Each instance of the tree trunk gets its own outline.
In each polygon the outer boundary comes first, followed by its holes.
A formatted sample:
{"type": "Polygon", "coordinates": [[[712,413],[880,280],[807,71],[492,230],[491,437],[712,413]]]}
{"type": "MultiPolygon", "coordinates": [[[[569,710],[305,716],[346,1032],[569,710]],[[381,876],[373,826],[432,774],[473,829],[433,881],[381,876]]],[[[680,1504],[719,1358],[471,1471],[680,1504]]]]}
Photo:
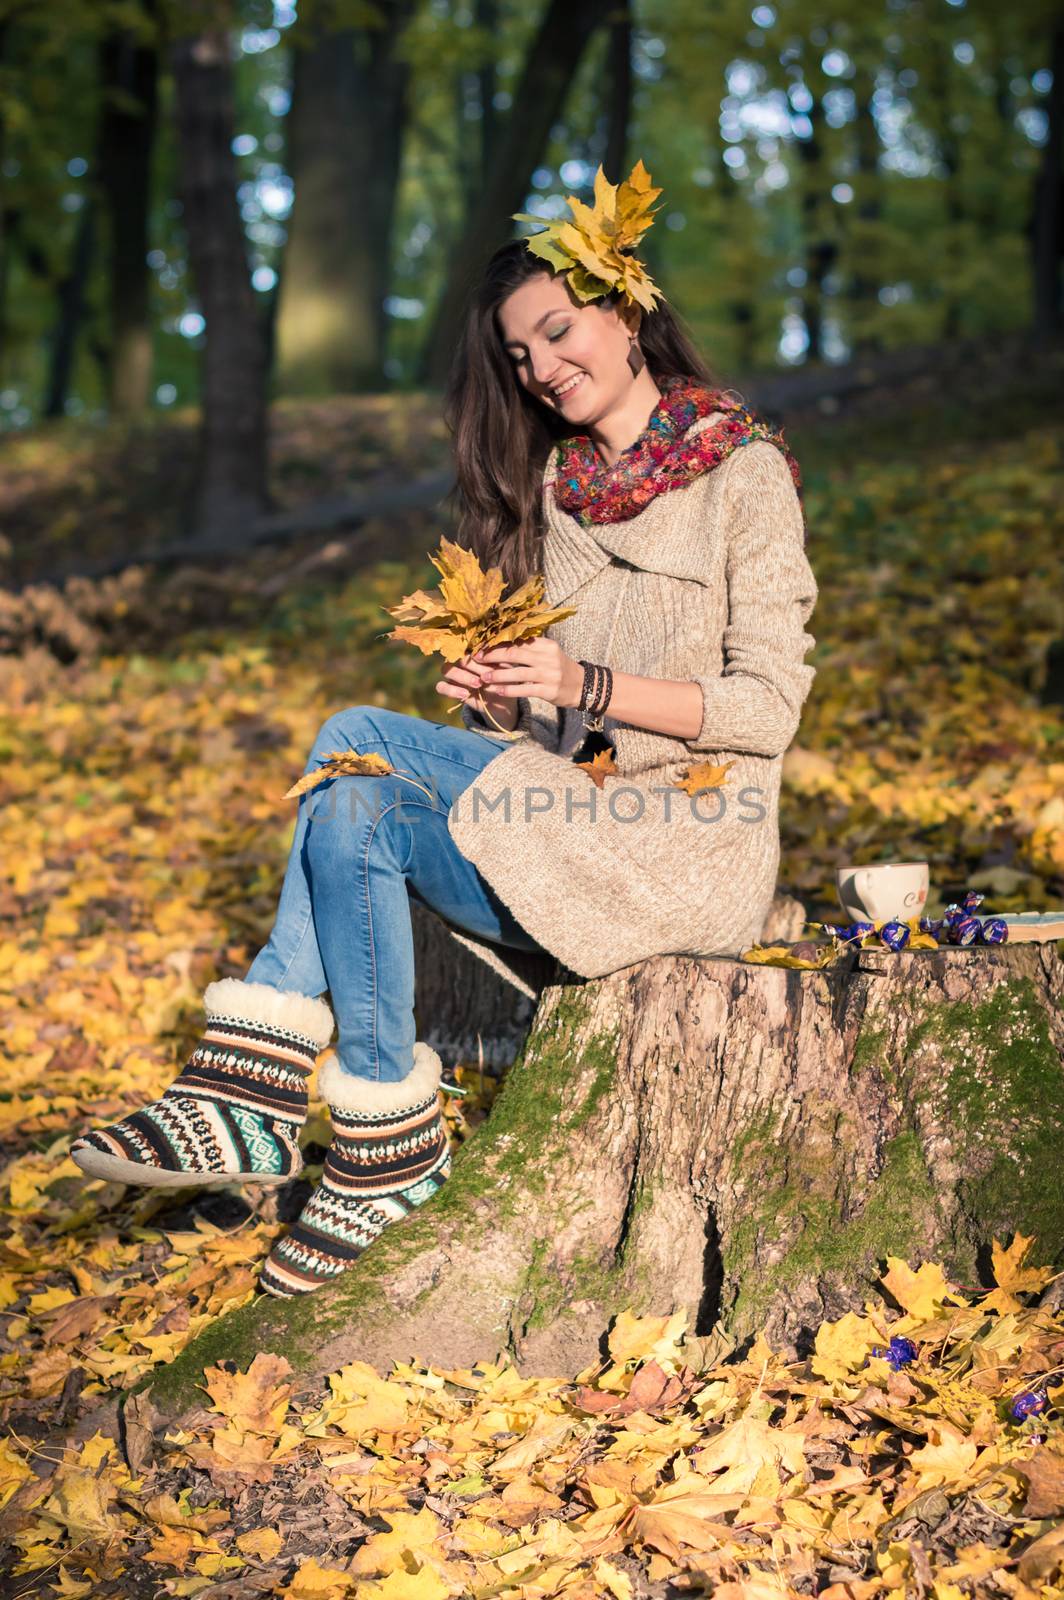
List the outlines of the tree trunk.
{"type": "Polygon", "coordinates": [[[195,535],[206,544],[234,524],[251,520],[266,509],[266,414],[264,337],[250,281],[245,240],[236,198],[232,70],[228,30],[220,26],[175,42],[173,58],[184,211],[190,265],[207,331],[201,379],[201,453],[193,521],[195,535]]]}
{"type": "Polygon", "coordinates": [[[962,292],[960,286],[964,238],[965,211],[961,173],[962,146],[953,124],[954,112],[952,50],[954,31],[943,18],[946,33],[932,27],[927,40],[926,63],[922,73],[926,81],[927,105],[944,175],[944,233],[940,277],[943,287],[943,319],[940,337],[946,342],[958,338],[962,330],[962,292]]]}
{"type": "Polygon", "coordinates": [[[660,957],[587,982],[559,968],[540,996],[530,1032],[485,1124],[457,1155],[451,1179],[424,1209],[386,1231],[352,1269],[327,1288],[282,1302],[263,1295],[208,1329],[138,1391],[135,1412],[172,1420],[197,1402],[203,1367],[229,1357],[245,1367],[259,1349],[286,1355],[309,1391],[324,1376],[356,1357],[380,1368],[417,1356],[446,1369],[505,1353],[525,1372],[570,1375],[599,1358],[610,1319],[626,1306],[655,1315],[686,1307],[689,1332],[741,1345],[760,1329],[791,1360],[805,1352],[815,1326],[864,1305],[889,1255],[940,1262],[958,1282],[976,1283],[993,1237],[1007,1241],[1015,1228],[1036,1236],[1035,1259],[1057,1263],[1064,1250],[1059,1140],[1064,1113],[1064,965],[1054,944],[898,953],[855,951],[830,970],[804,971],[758,966],[727,958],[660,957]]]}
{"type": "Polygon", "coordinates": [[[447,380],[467,296],[473,282],[496,248],[513,236],[512,215],[523,208],[530,174],[546,147],[587,44],[608,11],[608,0],[586,0],[575,8],[569,0],[550,0],[534,38],[511,107],[500,130],[491,171],[460,229],[460,248],[451,252],[451,265],[422,355],[420,379],[427,387],[442,389],[447,380]]]}
{"type": "Polygon", "coordinates": [[[853,335],[852,352],[856,360],[883,347],[878,331],[878,295],[881,282],[879,260],[881,245],[882,199],[879,172],[879,134],[873,111],[875,80],[873,41],[866,41],[858,56],[858,66],[854,88],[856,103],[855,143],[856,147],[856,227],[850,230],[855,259],[851,287],[853,335]]]}
{"type": "Polygon", "coordinates": [[[1032,236],[1035,333],[1042,338],[1053,338],[1059,333],[1061,325],[1061,258],[1064,253],[1064,169],[1062,165],[1062,145],[1064,141],[1064,25],[1058,23],[1053,32],[1051,50],[1053,79],[1048,99],[1048,126],[1047,139],[1036,184],[1032,236]]]}
{"type": "MultiPolygon", "coordinates": [[[[42,411],[46,418],[52,419],[64,416],[70,389],[78,340],[86,311],[87,291],[94,250],[95,231],[95,202],[87,197],[79,216],[68,269],[55,287],[56,297],[55,320],[49,341],[47,386],[42,411]]],[[[42,276],[48,277],[47,264],[42,260],[38,264],[42,276]]]]}
{"type": "Polygon", "coordinates": [[[824,354],[824,323],[825,281],[837,255],[837,243],[828,233],[831,203],[829,195],[830,180],[824,150],[825,119],[821,94],[809,85],[812,102],[808,114],[811,127],[810,135],[799,142],[797,147],[802,175],[801,213],[806,279],[802,295],[802,313],[808,340],[806,361],[821,362],[824,354]]]}
{"type": "MultiPolygon", "coordinates": [[[[481,111],[479,151],[481,181],[486,184],[494,155],[499,120],[495,99],[498,82],[498,62],[492,53],[478,68],[477,75],[481,111]]],[[[494,39],[500,34],[500,21],[498,0],[474,0],[474,17],[476,26],[488,37],[494,39]]]]}
{"type": "Polygon", "coordinates": [[[152,373],[151,279],[147,264],[152,156],[157,119],[157,50],[126,30],[105,35],[99,50],[101,103],[99,131],[99,179],[108,224],[110,337],[109,406],[113,413],[132,417],[143,412],[150,402],[152,373]]]}
{"type": "Polygon", "coordinates": [[[632,44],[633,19],[629,0],[620,0],[610,15],[606,70],[607,84],[605,111],[607,132],[603,167],[609,181],[620,184],[628,175],[629,167],[627,156],[633,97],[632,44]]]}
{"type": "Polygon", "coordinates": [[[396,196],[400,170],[409,66],[397,57],[396,44],[410,14],[409,0],[394,0],[383,9],[379,28],[303,31],[293,42],[294,68],[289,152],[295,193],[279,288],[276,335],[278,390],[285,394],[355,393],[384,387],[385,297],[387,291],[396,196]]]}

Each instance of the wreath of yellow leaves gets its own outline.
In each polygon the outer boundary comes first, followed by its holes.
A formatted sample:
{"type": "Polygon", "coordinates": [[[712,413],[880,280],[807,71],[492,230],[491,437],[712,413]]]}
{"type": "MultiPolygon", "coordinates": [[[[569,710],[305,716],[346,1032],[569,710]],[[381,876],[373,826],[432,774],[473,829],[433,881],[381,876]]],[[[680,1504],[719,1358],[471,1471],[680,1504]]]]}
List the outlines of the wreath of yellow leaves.
{"type": "MultiPolygon", "coordinates": [[[[618,186],[607,181],[600,163],[594,181],[595,202],[593,208],[571,195],[566,197],[572,218],[552,221],[525,241],[530,252],[565,273],[575,298],[584,303],[620,288],[629,304],[636,302],[648,312],[663,297],[632,250],[653,222],[652,203],[663,191],[652,186],[650,176],[640,158],[627,179],[618,186]]],[[[519,212],[512,219],[543,223],[543,217],[519,212]]]]}

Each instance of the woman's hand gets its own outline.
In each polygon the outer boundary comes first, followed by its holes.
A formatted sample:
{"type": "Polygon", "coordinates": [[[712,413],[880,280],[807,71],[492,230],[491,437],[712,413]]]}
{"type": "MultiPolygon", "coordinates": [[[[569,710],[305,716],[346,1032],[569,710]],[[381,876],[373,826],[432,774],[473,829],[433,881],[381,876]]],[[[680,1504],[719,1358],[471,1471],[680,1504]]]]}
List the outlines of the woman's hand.
{"type": "Polygon", "coordinates": [[[477,707],[484,706],[493,717],[505,719],[516,710],[512,702],[508,702],[505,697],[484,692],[483,686],[487,671],[478,658],[466,655],[447,667],[443,677],[435,685],[437,692],[460,701],[471,700],[477,707]]]}
{"type": "Polygon", "coordinates": [[[490,647],[451,665],[436,686],[437,691],[459,699],[467,699],[479,689],[482,700],[495,716],[520,696],[538,698],[560,707],[578,706],[583,684],[583,669],[552,639],[542,636],[523,643],[490,647]]]}
{"type": "Polygon", "coordinates": [[[513,700],[520,696],[538,698],[560,707],[573,707],[579,704],[583,683],[583,668],[563,651],[557,642],[544,635],[524,643],[494,646],[476,654],[472,664],[481,666],[486,694],[513,700]]]}

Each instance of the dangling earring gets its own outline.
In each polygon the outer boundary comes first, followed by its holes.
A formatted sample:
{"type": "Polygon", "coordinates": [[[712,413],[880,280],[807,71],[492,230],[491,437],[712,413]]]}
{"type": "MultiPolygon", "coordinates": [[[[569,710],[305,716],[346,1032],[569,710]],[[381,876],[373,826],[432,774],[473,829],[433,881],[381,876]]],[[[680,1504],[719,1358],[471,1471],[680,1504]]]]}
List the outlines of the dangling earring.
{"type": "Polygon", "coordinates": [[[629,350],[627,356],[627,362],[634,378],[644,369],[646,363],[645,356],[635,337],[630,340],[629,350]]]}

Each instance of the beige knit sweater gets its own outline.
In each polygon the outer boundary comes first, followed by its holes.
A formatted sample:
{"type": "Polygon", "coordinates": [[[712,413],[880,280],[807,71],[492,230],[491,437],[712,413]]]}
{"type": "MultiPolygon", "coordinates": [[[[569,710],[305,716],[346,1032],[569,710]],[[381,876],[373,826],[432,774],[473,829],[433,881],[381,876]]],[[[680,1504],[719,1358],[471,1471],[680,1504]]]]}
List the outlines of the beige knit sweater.
{"type": "MultiPolygon", "coordinates": [[[[581,713],[534,698],[520,701],[516,739],[498,735],[500,753],[451,805],[449,834],[529,932],[576,974],[592,978],[664,952],[736,955],[757,939],[774,894],[779,856],[778,802],[783,754],[794,737],[815,670],[802,659],[816,641],[805,629],[818,593],[804,550],[802,513],[786,461],[775,445],[760,440],[736,448],[716,469],[658,497],[628,521],[583,526],[553,500],[553,453],[543,476],[547,525],[543,554],[546,601],[575,606],[577,613],[547,630],[569,656],[610,664],[615,671],[701,684],[703,725],[688,741],[605,719],[619,773],[600,790],[570,760],[584,733],[581,713]],[[692,800],[675,784],[692,762],[733,763],[720,790],[692,800]]],[[[525,968],[496,945],[462,934],[458,940],[518,983],[525,968]]],[[[465,726],[493,733],[480,714],[462,705],[465,726]]],[[[716,414],[694,422],[691,433],[716,422],[716,414]]]]}

